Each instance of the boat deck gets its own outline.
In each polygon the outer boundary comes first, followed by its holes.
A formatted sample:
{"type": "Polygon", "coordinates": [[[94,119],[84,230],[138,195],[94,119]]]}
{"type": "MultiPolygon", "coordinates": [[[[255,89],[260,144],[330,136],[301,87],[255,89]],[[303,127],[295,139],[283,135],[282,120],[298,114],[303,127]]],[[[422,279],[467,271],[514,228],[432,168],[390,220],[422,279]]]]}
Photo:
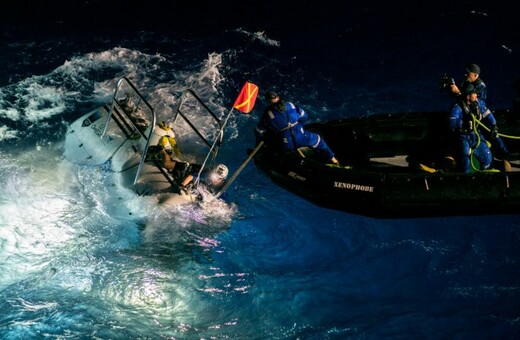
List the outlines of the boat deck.
{"type": "MultiPolygon", "coordinates": [[[[417,171],[417,168],[411,167],[407,160],[408,156],[404,155],[400,156],[390,157],[378,157],[370,158],[370,166],[378,168],[394,168],[397,170],[406,171],[407,168],[410,171],[417,171]]],[[[511,172],[520,172],[520,160],[516,160],[514,161],[510,161],[511,167],[511,172]]],[[[496,161],[498,165],[501,161],[496,161]]]]}

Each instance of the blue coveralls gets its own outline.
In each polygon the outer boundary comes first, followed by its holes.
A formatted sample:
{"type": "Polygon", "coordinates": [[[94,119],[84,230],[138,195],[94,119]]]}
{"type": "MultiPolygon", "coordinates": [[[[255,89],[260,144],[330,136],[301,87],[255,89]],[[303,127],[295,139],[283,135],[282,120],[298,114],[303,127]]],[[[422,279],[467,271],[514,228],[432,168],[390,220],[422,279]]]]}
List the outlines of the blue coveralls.
{"type": "Polygon", "coordinates": [[[280,111],[271,106],[268,107],[259,121],[255,131],[258,139],[262,139],[269,134],[273,135],[275,142],[281,142],[283,150],[291,151],[297,148],[306,146],[317,150],[322,154],[326,161],[330,160],[334,157],[334,153],[320,136],[316,133],[304,130],[303,125],[306,121],[308,117],[304,110],[290,102],[285,102],[285,111],[280,111]]]}
{"type": "MultiPolygon", "coordinates": [[[[474,149],[473,154],[479,161],[481,170],[489,168],[492,162],[493,157],[482,132],[482,127],[478,126],[474,128],[473,124],[479,124],[473,121],[472,114],[488,128],[493,129],[496,125],[496,121],[492,113],[486,106],[483,100],[477,99],[475,105],[470,108],[464,102],[460,102],[454,105],[451,111],[450,116],[449,125],[451,130],[455,135],[458,145],[457,156],[459,167],[464,173],[469,173],[471,169],[470,157],[471,153],[471,149],[474,149]]],[[[502,159],[507,158],[508,152],[503,141],[499,136],[492,141],[492,148],[498,158],[502,159]]]]}
{"type": "Polygon", "coordinates": [[[487,87],[484,82],[481,78],[477,78],[474,82],[471,82],[471,83],[466,80],[464,80],[461,84],[459,88],[462,89],[469,84],[473,85],[475,88],[477,92],[477,97],[481,100],[485,102],[487,99],[487,87]]]}

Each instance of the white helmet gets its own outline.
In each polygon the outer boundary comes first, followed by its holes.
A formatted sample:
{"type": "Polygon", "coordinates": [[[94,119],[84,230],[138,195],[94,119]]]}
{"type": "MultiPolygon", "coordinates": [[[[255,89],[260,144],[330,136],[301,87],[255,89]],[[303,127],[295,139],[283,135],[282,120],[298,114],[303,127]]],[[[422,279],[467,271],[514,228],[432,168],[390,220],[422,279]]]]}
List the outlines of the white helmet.
{"type": "Polygon", "coordinates": [[[227,166],[226,166],[223,164],[218,164],[215,168],[215,170],[214,171],[217,176],[222,179],[222,180],[227,178],[229,172],[227,166]]]}

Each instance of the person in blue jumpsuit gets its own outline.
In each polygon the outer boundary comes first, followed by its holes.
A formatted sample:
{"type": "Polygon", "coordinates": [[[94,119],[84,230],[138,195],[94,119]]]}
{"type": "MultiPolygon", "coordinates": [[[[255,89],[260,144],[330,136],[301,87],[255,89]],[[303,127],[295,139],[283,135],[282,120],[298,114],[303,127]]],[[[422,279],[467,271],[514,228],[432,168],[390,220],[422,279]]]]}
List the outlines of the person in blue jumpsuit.
{"type": "Polygon", "coordinates": [[[484,101],[478,98],[478,91],[476,87],[471,84],[467,84],[461,91],[461,95],[458,101],[453,107],[450,113],[449,126],[455,141],[457,143],[456,158],[459,170],[465,173],[469,173],[472,169],[471,160],[471,150],[473,150],[473,155],[479,160],[479,170],[484,170],[489,168],[493,160],[493,156],[482,131],[487,131],[477,121],[477,120],[484,124],[490,132],[486,133],[491,144],[496,157],[504,160],[504,170],[510,171],[510,165],[507,159],[508,155],[508,151],[502,139],[497,135],[498,131],[495,118],[491,112],[486,106],[484,101]]]}
{"type": "Polygon", "coordinates": [[[307,121],[308,117],[305,111],[298,106],[290,102],[284,102],[274,91],[267,91],[265,96],[268,106],[257,124],[255,132],[257,140],[262,140],[271,145],[276,145],[287,151],[295,150],[300,147],[309,147],[317,151],[324,162],[328,162],[334,164],[339,164],[333,152],[320,135],[304,129],[303,124],[307,121]]]}

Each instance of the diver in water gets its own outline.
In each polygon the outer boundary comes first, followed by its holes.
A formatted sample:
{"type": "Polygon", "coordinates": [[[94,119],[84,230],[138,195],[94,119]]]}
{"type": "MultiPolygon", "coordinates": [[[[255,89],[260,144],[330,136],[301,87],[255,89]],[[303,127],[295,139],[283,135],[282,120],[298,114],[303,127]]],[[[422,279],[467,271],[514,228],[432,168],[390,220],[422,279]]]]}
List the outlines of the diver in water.
{"type": "MultiPolygon", "coordinates": [[[[157,128],[157,133],[158,139],[156,145],[149,146],[148,151],[147,159],[156,163],[156,165],[165,169],[169,172],[178,188],[185,192],[193,191],[193,183],[197,181],[201,166],[200,164],[193,164],[179,160],[180,152],[178,144],[175,137],[175,133],[170,125],[162,121],[157,128]]],[[[219,164],[214,169],[202,171],[200,183],[212,194],[216,194],[223,186],[228,175],[228,168],[223,164],[219,164]]]]}
{"type": "MultiPolygon", "coordinates": [[[[172,176],[179,185],[180,189],[186,193],[190,192],[194,193],[194,183],[197,181],[201,167],[197,164],[192,164],[184,162],[179,162],[171,159],[170,155],[165,150],[161,150],[163,161],[162,165],[172,176]]],[[[218,164],[215,168],[203,170],[201,174],[201,179],[199,183],[212,194],[217,194],[224,185],[229,172],[228,168],[223,164],[218,164]]]]}
{"type": "MultiPolygon", "coordinates": [[[[227,178],[229,172],[227,167],[223,164],[218,164],[216,167],[210,170],[203,171],[201,175],[201,183],[207,188],[210,193],[215,194],[223,187],[227,178]]],[[[199,172],[192,174],[187,175],[182,182],[182,188],[188,189],[196,180],[199,172]]]]}

